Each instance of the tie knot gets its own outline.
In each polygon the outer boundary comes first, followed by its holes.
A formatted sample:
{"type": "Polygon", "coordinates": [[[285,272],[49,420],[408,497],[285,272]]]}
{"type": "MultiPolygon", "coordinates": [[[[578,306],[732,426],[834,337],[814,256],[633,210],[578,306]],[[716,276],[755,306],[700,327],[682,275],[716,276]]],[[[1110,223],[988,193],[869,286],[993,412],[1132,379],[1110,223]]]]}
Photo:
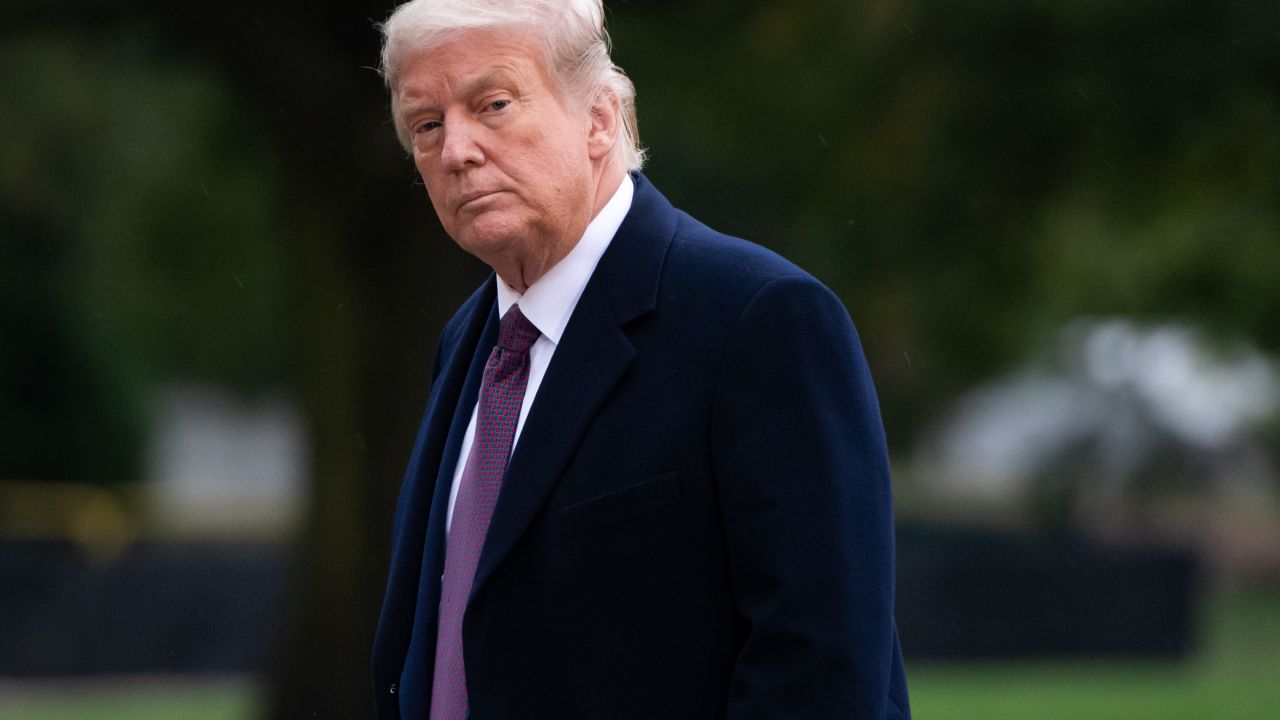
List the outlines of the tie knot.
{"type": "Polygon", "coordinates": [[[505,350],[518,353],[524,353],[528,351],[540,335],[540,331],[521,312],[518,305],[513,305],[501,319],[497,344],[505,350]]]}

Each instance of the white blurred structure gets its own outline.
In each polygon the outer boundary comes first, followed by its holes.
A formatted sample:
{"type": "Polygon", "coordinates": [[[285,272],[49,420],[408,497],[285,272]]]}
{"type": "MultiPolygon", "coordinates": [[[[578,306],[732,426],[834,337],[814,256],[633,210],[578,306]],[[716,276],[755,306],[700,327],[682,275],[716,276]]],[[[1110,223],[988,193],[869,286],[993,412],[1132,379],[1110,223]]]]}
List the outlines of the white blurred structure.
{"type": "Polygon", "coordinates": [[[292,404],[276,396],[249,402],[213,385],[173,385],[161,391],[154,414],[149,442],[147,495],[150,526],[159,533],[170,536],[280,538],[292,534],[301,519],[305,502],[308,449],[301,415],[292,404]]]}
{"type": "Polygon", "coordinates": [[[1044,367],[1019,372],[968,393],[955,404],[921,446],[913,462],[913,472],[933,494],[989,506],[1023,506],[1043,483],[1070,485],[1096,500],[1119,497],[1135,483],[1145,479],[1208,487],[1216,493],[1269,493],[1276,483],[1275,459],[1258,434],[1280,411],[1280,377],[1275,362],[1244,344],[1226,349],[1212,345],[1190,328],[1178,325],[1141,326],[1122,319],[1080,320],[1062,331],[1055,356],[1044,367]]]}

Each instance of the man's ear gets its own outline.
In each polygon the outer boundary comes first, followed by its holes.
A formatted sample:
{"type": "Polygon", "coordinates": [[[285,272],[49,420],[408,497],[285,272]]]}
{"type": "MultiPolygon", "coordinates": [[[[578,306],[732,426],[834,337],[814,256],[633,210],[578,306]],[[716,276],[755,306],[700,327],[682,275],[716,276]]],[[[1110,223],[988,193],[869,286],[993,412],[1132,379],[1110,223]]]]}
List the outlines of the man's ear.
{"type": "Polygon", "coordinates": [[[619,140],[622,122],[620,101],[610,89],[602,89],[588,109],[591,122],[588,135],[588,147],[589,157],[593,160],[603,159],[611,153],[619,140]]]}

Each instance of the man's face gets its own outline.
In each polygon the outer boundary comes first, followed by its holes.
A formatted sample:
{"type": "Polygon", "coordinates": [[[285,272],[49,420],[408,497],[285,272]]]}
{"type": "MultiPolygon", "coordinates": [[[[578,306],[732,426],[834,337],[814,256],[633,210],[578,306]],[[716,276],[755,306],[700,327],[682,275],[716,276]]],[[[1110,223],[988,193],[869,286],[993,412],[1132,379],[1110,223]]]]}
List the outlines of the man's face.
{"type": "Polygon", "coordinates": [[[543,61],[542,53],[527,35],[511,31],[468,31],[409,60],[397,86],[399,116],[413,137],[413,158],[444,229],[461,247],[494,267],[515,262],[520,267],[562,257],[576,243],[591,217],[593,189],[593,164],[588,152],[590,112],[561,97],[543,61]]]}

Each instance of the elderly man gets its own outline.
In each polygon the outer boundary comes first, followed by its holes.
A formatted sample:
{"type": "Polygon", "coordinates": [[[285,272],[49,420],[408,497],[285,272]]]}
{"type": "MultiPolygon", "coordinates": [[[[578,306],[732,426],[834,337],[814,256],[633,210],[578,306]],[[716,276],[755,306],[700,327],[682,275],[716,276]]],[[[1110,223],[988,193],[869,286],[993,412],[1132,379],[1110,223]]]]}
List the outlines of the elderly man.
{"type": "Polygon", "coordinates": [[[600,0],[414,0],[398,8],[384,26],[383,66],[396,127],[448,235],[495,271],[448,322],[439,344],[428,403],[399,498],[390,575],[374,648],[378,717],[418,720],[908,718],[907,693],[893,615],[893,533],[886,453],[874,390],[853,326],[839,300],[809,275],[761,247],[717,233],[672,207],[641,173],[631,83],[610,60],[600,0]]]}

